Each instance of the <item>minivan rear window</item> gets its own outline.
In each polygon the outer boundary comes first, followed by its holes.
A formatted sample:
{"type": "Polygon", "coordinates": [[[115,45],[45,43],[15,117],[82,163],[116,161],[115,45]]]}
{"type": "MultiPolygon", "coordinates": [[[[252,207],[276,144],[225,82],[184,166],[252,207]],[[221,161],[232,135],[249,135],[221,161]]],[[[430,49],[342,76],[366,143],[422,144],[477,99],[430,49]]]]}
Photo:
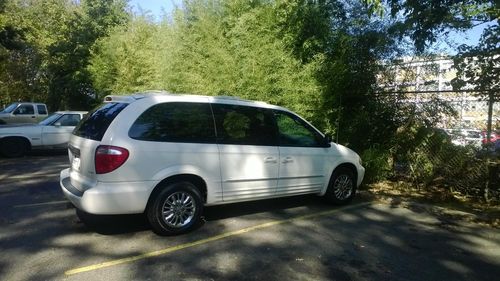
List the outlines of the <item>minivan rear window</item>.
{"type": "Polygon", "coordinates": [[[99,106],[85,117],[76,127],[72,134],[80,137],[97,141],[101,141],[106,131],[111,123],[115,118],[124,108],[128,106],[128,103],[105,103],[99,106]]]}

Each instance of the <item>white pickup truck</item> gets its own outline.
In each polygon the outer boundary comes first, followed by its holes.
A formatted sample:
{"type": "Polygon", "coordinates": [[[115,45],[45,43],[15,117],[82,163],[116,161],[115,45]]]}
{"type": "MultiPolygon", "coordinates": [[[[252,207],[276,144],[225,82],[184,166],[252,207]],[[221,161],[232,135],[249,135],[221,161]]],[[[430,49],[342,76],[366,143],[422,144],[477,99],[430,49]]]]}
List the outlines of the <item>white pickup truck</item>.
{"type": "Polygon", "coordinates": [[[42,103],[19,102],[13,103],[0,112],[0,125],[6,124],[23,123],[37,123],[44,119],[48,116],[48,113],[46,105],[42,103]]]}
{"type": "Polygon", "coordinates": [[[9,157],[18,157],[22,156],[31,149],[48,149],[67,148],[67,144],[73,130],[80,120],[85,116],[87,112],[79,111],[61,111],[56,112],[37,124],[18,124],[0,125],[0,154],[9,157]]]}

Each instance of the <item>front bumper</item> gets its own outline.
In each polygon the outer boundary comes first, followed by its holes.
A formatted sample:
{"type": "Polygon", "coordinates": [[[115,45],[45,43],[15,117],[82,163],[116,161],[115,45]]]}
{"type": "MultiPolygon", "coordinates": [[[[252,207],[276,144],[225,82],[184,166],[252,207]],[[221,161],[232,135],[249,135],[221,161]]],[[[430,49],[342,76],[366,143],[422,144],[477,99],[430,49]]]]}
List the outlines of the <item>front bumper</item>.
{"type": "Polygon", "coordinates": [[[67,199],[73,203],[77,208],[91,214],[104,214],[108,215],[117,214],[132,214],[144,212],[150,195],[155,185],[155,182],[126,182],[108,183],[98,182],[93,186],[84,191],[79,190],[71,184],[70,175],[70,169],[61,170],[60,177],[60,185],[63,192],[67,199]]]}
{"type": "Polygon", "coordinates": [[[365,168],[361,166],[360,166],[358,167],[357,168],[357,186],[359,187],[361,184],[364,178],[365,172],[365,168]]]}

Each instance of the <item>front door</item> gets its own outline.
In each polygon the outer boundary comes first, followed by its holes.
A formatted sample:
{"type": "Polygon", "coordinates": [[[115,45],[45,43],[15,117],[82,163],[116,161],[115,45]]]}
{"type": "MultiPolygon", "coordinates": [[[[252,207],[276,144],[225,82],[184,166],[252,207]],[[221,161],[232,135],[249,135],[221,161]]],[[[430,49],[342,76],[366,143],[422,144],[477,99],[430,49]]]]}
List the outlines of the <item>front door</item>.
{"type": "Polygon", "coordinates": [[[45,146],[66,147],[71,135],[71,133],[82,117],[78,114],[64,114],[57,120],[52,124],[48,126],[44,126],[42,130],[42,144],[45,146]]]}
{"type": "Polygon", "coordinates": [[[33,104],[20,104],[13,113],[14,117],[12,120],[12,123],[35,123],[37,122],[33,104]]]}
{"type": "Polygon", "coordinates": [[[277,111],[275,113],[277,126],[279,131],[279,143],[280,158],[279,179],[277,191],[277,196],[294,195],[320,192],[325,182],[325,174],[324,163],[328,148],[325,147],[323,137],[313,128],[297,116],[287,112],[277,111]]]}

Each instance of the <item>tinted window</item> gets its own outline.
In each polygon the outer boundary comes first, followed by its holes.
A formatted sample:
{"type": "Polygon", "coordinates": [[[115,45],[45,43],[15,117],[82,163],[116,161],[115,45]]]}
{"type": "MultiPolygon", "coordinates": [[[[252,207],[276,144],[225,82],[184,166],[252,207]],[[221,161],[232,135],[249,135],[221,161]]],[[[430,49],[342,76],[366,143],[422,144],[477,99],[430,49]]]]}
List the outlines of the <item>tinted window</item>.
{"type": "Polygon", "coordinates": [[[275,114],[278,127],[279,131],[279,140],[280,146],[287,146],[310,147],[316,147],[321,146],[322,141],[322,137],[319,133],[298,117],[288,113],[277,111],[275,114]]]}
{"type": "Polygon", "coordinates": [[[100,141],[105,133],[107,129],[116,116],[129,104],[125,103],[105,103],[98,107],[93,111],[86,116],[78,125],[73,132],[74,135],[93,140],[100,141]]]}
{"type": "Polygon", "coordinates": [[[129,136],[134,139],[149,141],[168,142],[215,143],[215,132],[213,119],[209,103],[177,103],[166,103],[158,104],[150,108],[140,115],[129,130],[129,136]]]}
{"type": "Polygon", "coordinates": [[[47,111],[45,106],[43,105],[37,105],[37,107],[38,113],[43,115],[47,114],[47,111]]]}
{"type": "Polygon", "coordinates": [[[242,106],[218,104],[214,104],[213,107],[216,122],[218,142],[224,144],[268,145],[277,145],[276,130],[274,119],[271,111],[266,109],[260,108],[242,106]]]}
{"type": "Polygon", "coordinates": [[[14,112],[14,114],[19,115],[33,115],[34,113],[34,109],[33,105],[32,105],[22,104],[24,105],[20,105],[14,112]]]}

